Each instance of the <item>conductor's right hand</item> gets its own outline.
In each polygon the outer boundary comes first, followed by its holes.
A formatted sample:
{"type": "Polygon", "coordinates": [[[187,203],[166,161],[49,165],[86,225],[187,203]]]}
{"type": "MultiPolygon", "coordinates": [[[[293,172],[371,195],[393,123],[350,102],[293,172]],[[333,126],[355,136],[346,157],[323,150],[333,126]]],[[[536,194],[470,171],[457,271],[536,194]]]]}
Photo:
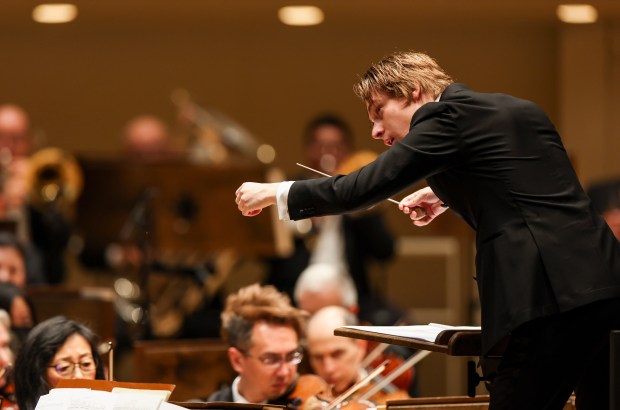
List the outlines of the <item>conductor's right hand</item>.
{"type": "Polygon", "coordinates": [[[237,189],[235,202],[244,216],[256,216],[261,212],[263,208],[276,204],[276,198],[278,183],[263,183],[245,182],[237,189]]]}

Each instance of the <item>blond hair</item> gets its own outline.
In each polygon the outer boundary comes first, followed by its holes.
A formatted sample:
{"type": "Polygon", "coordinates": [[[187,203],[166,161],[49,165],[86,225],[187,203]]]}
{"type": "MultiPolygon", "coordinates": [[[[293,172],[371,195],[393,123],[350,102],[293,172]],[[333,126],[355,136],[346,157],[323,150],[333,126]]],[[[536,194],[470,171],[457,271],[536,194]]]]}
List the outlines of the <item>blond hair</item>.
{"type": "Polygon", "coordinates": [[[225,307],[221,315],[222,323],[222,335],[230,345],[245,351],[251,347],[251,337],[254,324],[261,321],[276,325],[291,326],[297,334],[299,339],[303,339],[303,332],[308,314],[303,311],[292,306],[289,297],[272,286],[261,286],[257,283],[239,290],[236,294],[229,295],[226,301],[225,307]]]}
{"type": "Polygon", "coordinates": [[[371,66],[354,86],[354,93],[367,103],[371,101],[373,92],[380,91],[386,93],[389,97],[398,98],[405,98],[411,103],[413,91],[419,86],[421,93],[427,92],[435,99],[449,84],[453,83],[453,79],[440,67],[434,59],[423,53],[406,51],[404,52],[397,52],[384,58],[371,66]]]}

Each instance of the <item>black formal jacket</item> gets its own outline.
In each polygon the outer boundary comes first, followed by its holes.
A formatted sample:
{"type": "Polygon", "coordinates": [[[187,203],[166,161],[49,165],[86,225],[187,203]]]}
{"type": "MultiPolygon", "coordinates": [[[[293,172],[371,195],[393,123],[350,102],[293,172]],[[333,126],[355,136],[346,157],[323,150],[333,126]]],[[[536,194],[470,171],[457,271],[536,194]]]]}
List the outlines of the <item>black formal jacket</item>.
{"type": "Polygon", "coordinates": [[[534,318],[565,311],[591,302],[620,296],[620,246],[601,216],[593,208],[570,163],[558,133],[542,109],[533,103],[507,95],[476,93],[459,84],[452,84],[445,89],[439,101],[425,104],[414,113],[409,134],[382,154],[372,163],[349,175],[295,182],[289,191],[288,204],[291,219],[299,219],[363,208],[404,190],[424,178],[440,199],[477,231],[477,282],[482,305],[483,354],[517,326],[534,318]]]}
{"type": "MultiPolygon", "coordinates": [[[[224,385],[218,390],[209,395],[206,401],[209,402],[233,402],[232,385],[224,385]]],[[[296,409],[297,407],[295,400],[289,397],[289,396],[294,390],[297,384],[297,379],[287,390],[283,395],[275,399],[269,401],[268,404],[271,404],[284,406],[290,409],[296,409]]]]}

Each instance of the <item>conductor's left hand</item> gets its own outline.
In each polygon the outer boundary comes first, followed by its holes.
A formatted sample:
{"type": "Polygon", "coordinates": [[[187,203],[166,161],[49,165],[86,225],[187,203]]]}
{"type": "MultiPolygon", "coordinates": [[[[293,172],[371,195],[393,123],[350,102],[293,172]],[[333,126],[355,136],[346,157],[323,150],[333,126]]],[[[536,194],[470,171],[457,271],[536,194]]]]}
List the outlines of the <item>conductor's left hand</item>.
{"type": "Polygon", "coordinates": [[[278,183],[263,183],[245,182],[236,190],[236,204],[244,216],[256,216],[261,212],[263,208],[276,204],[276,196],[278,183]]]}

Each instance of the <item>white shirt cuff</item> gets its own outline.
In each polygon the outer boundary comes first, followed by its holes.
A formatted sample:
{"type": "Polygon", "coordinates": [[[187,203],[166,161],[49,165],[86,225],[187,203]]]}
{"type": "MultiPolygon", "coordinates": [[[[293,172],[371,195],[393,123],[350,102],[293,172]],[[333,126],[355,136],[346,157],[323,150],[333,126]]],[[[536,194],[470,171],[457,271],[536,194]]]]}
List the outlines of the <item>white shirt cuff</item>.
{"type": "Polygon", "coordinates": [[[286,181],[279,183],[276,195],[277,202],[278,216],[280,220],[290,220],[290,217],[288,209],[288,195],[291,187],[294,181],[286,181]]]}

